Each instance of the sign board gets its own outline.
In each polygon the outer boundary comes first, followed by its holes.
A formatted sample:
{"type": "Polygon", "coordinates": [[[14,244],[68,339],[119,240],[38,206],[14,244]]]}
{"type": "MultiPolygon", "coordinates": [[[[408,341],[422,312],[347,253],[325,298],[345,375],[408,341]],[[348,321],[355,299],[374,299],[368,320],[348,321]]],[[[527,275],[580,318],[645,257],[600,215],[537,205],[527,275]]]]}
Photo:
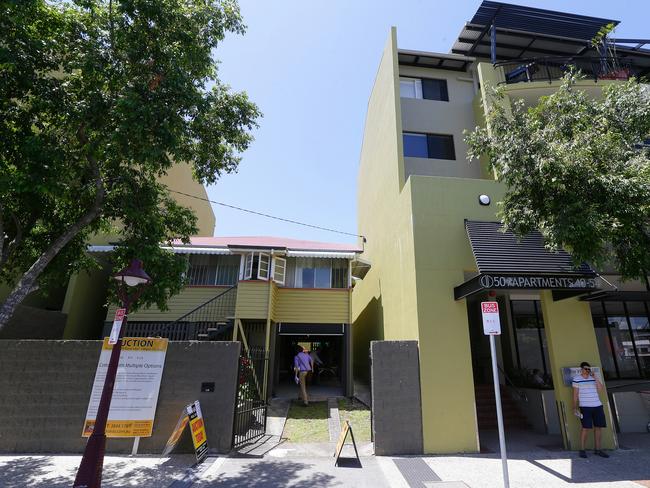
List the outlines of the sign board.
{"type": "Polygon", "coordinates": [[[335,459],[335,465],[338,465],[341,453],[347,437],[348,433],[350,434],[352,442],[355,452],[357,462],[360,462],[355,440],[353,435],[352,428],[348,421],[346,420],[341,431],[339,438],[337,442],[335,451],[334,455],[335,459]]]}
{"type": "Polygon", "coordinates": [[[169,455],[177,444],[185,428],[189,422],[193,444],[195,451],[197,462],[201,462],[207,456],[208,452],[207,435],[205,429],[205,425],[199,401],[195,401],[185,407],[161,455],[163,457],[169,455]]]}
{"type": "Polygon", "coordinates": [[[486,335],[500,335],[501,331],[498,302],[494,301],[490,302],[481,302],[482,317],[484,333],[486,335]]]}
{"type": "MultiPolygon", "coordinates": [[[[562,376],[563,382],[565,386],[572,386],[572,381],[573,377],[581,374],[581,369],[578,365],[578,367],[562,367],[562,376]]],[[[594,373],[595,377],[602,383],[603,381],[600,367],[591,367],[591,369],[594,373]]]]}
{"type": "Polygon", "coordinates": [[[198,400],[186,407],[191,433],[193,444],[195,451],[197,462],[200,462],[207,456],[208,450],[207,438],[204,421],[201,410],[199,401],[198,400]]]}
{"type": "MultiPolygon", "coordinates": [[[[148,437],[152,435],[154,419],[167,348],[168,340],[151,338],[122,338],[122,348],[106,428],[106,437],[148,437]]],[[[82,437],[88,437],[92,433],[103,388],[112,349],[109,338],[105,338],[103,343],[82,433],[82,437]]]]}
{"type": "Polygon", "coordinates": [[[116,309],[114,320],[111,331],[109,339],[109,344],[113,345],[116,344],[119,337],[120,332],[123,321],[126,314],[126,309],[122,308],[116,309]]]}
{"type": "Polygon", "coordinates": [[[185,409],[184,409],[173,431],[169,438],[161,455],[161,457],[165,457],[169,455],[173,450],[177,444],[183,432],[189,421],[189,418],[185,409]]]}

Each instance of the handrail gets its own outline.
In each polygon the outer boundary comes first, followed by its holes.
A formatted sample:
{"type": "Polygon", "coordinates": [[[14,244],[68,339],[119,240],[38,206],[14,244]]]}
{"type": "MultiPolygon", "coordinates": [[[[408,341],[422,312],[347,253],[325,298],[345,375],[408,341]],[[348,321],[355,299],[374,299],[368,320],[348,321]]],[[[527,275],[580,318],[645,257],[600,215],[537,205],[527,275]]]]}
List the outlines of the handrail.
{"type": "Polygon", "coordinates": [[[528,398],[525,392],[524,392],[518,388],[505,372],[498,364],[497,366],[498,370],[502,373],[507,383],[508,382],[509,382],[511,386],[515,391],[519,397],[522,401],[528,402],[528,398]]]}
{"type": "Polygon", "coordinates": [[[607,386],[607,389],[608,391],[613,389],[622,388],[626,387],[639,385],[646,384],[650,384],[650,381],[642,381],[644,382],[633,383],[629,383],[618,385],[611,386],[607,386]]]}
{"type": "Polygon", "coordinates": [[[493,64],[494,68],[503,67],[505,80],[500,83],[511,84],[515,83],[537,81],[546,81],[550,82],[562,78],[567,70],[567,66],[576,66],[587,78],[593,78],[596,82],[600,79],[627,79],[634,74],[634,64],[628,59],[611,56],[582,57],[578,56],[566,56],[562,57],[542,57],[505,60],[493,64]]]}
{"type": "Polygon", "coordinates": [[[159,334],[163,332],[169,327],[180,322],[185,318],[216,300],[220,298],[233,290],[237,287],[237,283],[229,288],[218,295],[203,303],[183,315],[175,320],[166,324],[151,334],[154,335],[159,334]]]}

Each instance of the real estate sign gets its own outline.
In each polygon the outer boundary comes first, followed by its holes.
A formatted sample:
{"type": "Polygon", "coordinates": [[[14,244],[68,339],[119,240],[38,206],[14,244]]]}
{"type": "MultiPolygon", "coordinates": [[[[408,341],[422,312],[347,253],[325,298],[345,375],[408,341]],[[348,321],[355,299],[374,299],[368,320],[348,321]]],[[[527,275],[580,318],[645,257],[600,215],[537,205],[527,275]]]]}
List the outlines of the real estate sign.
{"type": "MultiPolygon", "coordinates": [[[[168,339],[144,338],[122,338],[122,348],[106,428],[106,436],[111,437],[151,437],[168,342],[168,339]]],[[[100,356],[82,433],[84,437],[89,437],[93,430],[113,345],[109,343],[109,338],[105,338],[100,356]]]]}

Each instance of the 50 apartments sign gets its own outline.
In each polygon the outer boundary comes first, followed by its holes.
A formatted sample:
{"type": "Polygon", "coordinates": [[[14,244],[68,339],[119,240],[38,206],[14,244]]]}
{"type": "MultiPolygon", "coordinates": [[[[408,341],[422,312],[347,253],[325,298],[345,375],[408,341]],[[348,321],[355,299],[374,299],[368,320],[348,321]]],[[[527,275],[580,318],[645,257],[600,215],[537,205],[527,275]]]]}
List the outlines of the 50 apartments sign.
{"type": "Polygon", "coordinates": [[[593,277],[583,277],[579,276],[575,277],[563,276],[520,276],[487,274],[482,274],[479,278],[479,283],[481,287],[490,289],[494,288],[507,289],[598,289],[598,280],[593,277]]]}

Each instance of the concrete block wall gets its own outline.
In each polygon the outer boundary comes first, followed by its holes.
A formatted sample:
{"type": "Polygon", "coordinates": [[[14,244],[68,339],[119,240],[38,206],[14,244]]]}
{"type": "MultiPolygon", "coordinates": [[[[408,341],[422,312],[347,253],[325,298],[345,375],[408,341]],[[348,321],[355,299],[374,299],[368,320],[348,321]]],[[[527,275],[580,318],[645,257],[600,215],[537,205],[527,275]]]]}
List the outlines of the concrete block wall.
{"type": "Polygon", "coordinates": [[[380,455],[419,454],[423,453],[423,441],[419,357],[418,341],[372,341],[370,346],[371,354],[371,387],[373,420],[372,424],[375,454],[380,455]]]}
{"type": "MultiPolygon", "coordinates": [[[[82,453],[87,441],[81,434],[100,351],[102,341],[74,341],[0,340],[0,452],[38,453],[43,452],[82,453]]],[[[240,344],[235,342],[191,342],[169,342],[158,401],[152,437],[140,439],[139,453],[160,454],[185,405],[199,399],[204,414],[209,446],[217,452],[229,452],[231,442],[240,344]],[[202,382],[215,382],[215,392],[200,392],[202,382]]],[[[107,453],[131,453],[133,439],[108,438],[107,453]]],[[[186,441],[177,447],[182,452],[191,452],[191,444],[186,441]]]]}

